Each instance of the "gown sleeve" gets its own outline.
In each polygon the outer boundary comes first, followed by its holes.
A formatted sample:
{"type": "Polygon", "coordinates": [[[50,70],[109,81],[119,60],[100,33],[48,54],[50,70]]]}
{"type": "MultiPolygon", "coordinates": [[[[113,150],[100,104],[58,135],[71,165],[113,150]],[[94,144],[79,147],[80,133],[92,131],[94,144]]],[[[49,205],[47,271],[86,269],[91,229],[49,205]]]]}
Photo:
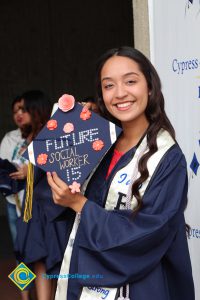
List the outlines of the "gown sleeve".
{"type": "Polygon", "coordinates": [[[47,181],[46,174],[44,171],[37,167],[34,167],[34,184],[33,201],[37,201],[42,208],[49,222],[53,221],[57,222],[57,219],[66,219],[66,218],[65,213],[67,209],[66,208],[54,203],[52,196],[52,192],[50,186],[49,186],[47,181]],[[62,215],[65,216],[65,217],[62,217],[62,215]]]}
{"type": "MultiPolygon", "coordinates": [[[[86,203],[82,211],[80,224],[77,234],[78,260],[78,272],[81,274],[101,274],[103,278],[101,280],[101,286],[120,286],[128,282],[139,280],[149,272],[155,268],[167,251],[175,238],[181,226],[185,226],[184,216],[183,212],[187,201],[187,172],[185,159],[180,150],[171,150],[165,157],[154,175],[153,179],[150,184],[143,197],[143,206],[134,218],[132,211],[128,210],[107,211],[89,199],[86,203]]],[[[80,283],[85,286],[97,284],[94,278],[83,280],[80,279],[80,283]]]]}

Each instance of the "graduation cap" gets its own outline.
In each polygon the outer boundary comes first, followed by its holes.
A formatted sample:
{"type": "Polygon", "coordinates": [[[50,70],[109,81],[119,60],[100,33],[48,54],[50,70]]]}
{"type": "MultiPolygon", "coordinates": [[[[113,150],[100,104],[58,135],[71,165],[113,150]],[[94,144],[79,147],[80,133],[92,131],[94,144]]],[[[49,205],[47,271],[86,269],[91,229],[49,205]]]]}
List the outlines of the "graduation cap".
{"type": "Polygon", "coordinates": [[[51,172],[56,171],[59,177],[69,185],[73,185],[75,183],[82,184],[91,172],[100,161],[111,146],[116,140],[122,129],[111,122],[103,118],[97,114],[85,108],[80,104],[76,102],[73,96],[65,94],[59,99],[57,109],[54,108],[55,112],[47,123],[28,147],[27,151],[23,155],[34,165],[42,169],[47,172],[51,172]]]}

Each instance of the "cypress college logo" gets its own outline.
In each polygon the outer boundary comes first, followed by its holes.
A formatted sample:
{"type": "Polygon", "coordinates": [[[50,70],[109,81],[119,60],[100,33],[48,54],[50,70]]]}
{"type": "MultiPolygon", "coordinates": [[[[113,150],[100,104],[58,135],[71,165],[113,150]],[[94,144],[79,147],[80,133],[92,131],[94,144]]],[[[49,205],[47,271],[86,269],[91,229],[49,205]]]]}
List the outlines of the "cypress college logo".
{"type": "Polygon", "coordinates": [[[200,158],[198,158],[198,156],[200,157],[200,138],[197,142],[198,146],[198,152],[196,151],[195,150],[190,164],[190,168],[192,171],[192,179],[194,174],[196,177],[198,174],[198,170],[200,166],[200,158]]]}
{"type": "Polygon", "coordinates": [[[190,167],[193,172],[193,175],[194,173],[197,177],[197,172],[200,165],[200,164],[197,157],[196,153],[194,152],[192,160],[190,164],[190,167]]]}
{"type": "Polygon", "coordinates": [[[8,276],[14,283],[19,289],[23,291],[36,277],[36,276],[24,263],[20,263],[8,276]]]}

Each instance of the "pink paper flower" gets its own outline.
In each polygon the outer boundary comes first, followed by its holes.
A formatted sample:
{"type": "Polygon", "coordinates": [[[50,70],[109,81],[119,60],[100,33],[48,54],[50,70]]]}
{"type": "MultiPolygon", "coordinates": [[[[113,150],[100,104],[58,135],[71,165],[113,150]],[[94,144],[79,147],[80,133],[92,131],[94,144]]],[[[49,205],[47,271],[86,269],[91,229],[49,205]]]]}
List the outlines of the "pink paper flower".
{"type": "Polygon", "coordinates": [[[91,115],[91,110],[90,112],[87,108],[83,108],[80,114],[80,118],[85,121],[86,120],[90,119],[91,115]]]}
{"type": "Polygon", "coordinates": [[[59,110],[60,109],[64,112],[66,112],[70,110],[74,107],[75,103],[75,99],[72,95],[64,94],[63,96],[59,98],[58,103],[59,110]]]}
{"type": "Polygon", "coordinates": [[[70,189],[72,194],[75,194],[76,192],[80,192],[80,184],[75,181],[71,184],[73,185],[69,185],[69,189],[70,189]]]}
{"type": "Polygon", "coordinates": [[[37,163],[40,165],[45,165],[47,161],[48,155],[43,153],[42,153],[38,155],[37,159],[37,163]]]}
{"type": "Polygon", "coordinates": [[[57,127],[57,121],[52,119],[53,120],[49,120],[47,123],[47,128],[50,130],[55,130],[57,127]]]}
{"type": "Polygon", "coordinates": [[[96,151],[100,151],[104,146],[104,142],[101,140],[97,140],[92,143],[92,148],[96,151]]]}
{"type": "Polygon", "coordinates": [[[71,123],[66,123],[63,128],[63,131],[66,133],[72,133],[70,132],[74,131],[74,125],[71,123]]]}

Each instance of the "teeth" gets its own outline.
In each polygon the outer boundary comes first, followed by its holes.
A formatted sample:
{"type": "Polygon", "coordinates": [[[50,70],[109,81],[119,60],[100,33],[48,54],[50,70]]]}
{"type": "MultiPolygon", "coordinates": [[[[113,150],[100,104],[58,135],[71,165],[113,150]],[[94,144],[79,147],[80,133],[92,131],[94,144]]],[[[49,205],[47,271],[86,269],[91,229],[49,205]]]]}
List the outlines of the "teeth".
{"type": "Polygon", "coordinates": [[[127,103],[123,103],[117,104],[117,107],[121,108],[128,107],[130,104],[130,102],[125,102],[127,103]]]}

